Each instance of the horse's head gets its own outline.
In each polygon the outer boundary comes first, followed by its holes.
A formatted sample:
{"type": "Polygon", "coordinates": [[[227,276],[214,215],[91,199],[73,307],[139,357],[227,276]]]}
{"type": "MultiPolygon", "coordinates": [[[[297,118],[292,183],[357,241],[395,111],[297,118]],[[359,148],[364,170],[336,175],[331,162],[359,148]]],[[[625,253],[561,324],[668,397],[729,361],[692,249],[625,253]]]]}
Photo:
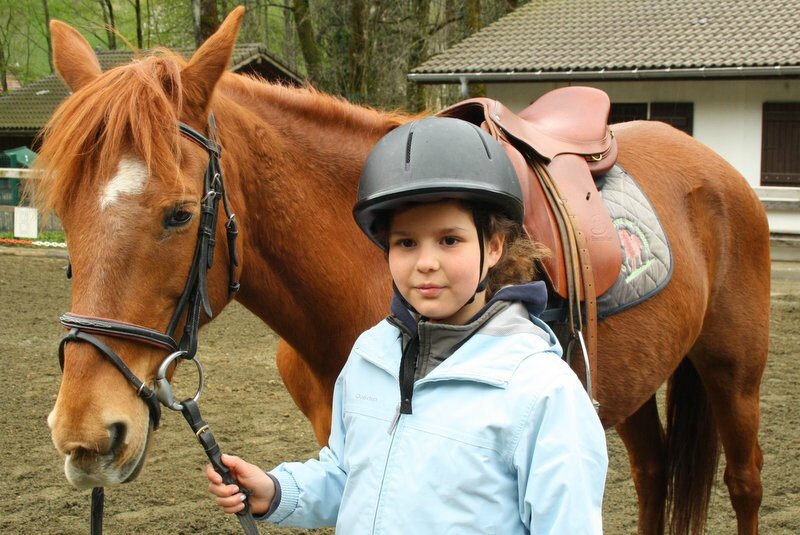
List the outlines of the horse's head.
{"type": "MultiPolygon", "coordinates": [[[[186,284],[198,239],[202,200],[205,196],[204,175],[209,164],[209,152],[178,131],[179,121],[205,134],[213,92],[229,61],[244,9],[238,7],[188,63],[171,54],[150,57],[103,73],[89,44],[70,26],[54,21],[51,25],[55,68],[73,92],[47,125],[40,155],[45,176],[36,192],[40,206],[56,211],[67,235],[73,277],[71,312],[78,316],[109,319],[166,333],[186,284]]],[[[143,464],[153,423],[151,413],[132,384],[96,345],[76,342],[64,344],[62,381],[56,403],[48,419],[54,445],[66,458],[65,469],[68,480],[78,487],[104,486],[133,480],[143,464]]],[[[119,357],[136,378],[149,385],[168,352],[165,348],[92,330],[92,335],[119,357]]],[[[229,301],[228,251],[225,245],[224,212],[220,209],[214,265],[208,275],[208,303],[217,312],[229,301]]],[[[186,315],[176,317],[176,333],[181,333],[186,315]]]]}

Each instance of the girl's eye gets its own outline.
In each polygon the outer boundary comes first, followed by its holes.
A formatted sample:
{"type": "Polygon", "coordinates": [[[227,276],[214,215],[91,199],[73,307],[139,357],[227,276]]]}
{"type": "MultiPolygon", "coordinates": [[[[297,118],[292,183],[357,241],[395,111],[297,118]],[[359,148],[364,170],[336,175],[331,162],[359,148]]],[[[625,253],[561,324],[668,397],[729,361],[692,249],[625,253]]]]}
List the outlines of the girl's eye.
{"type": "Polygon", "coordinates": [[[414,246],[414,241],[410,239],[400,239],[402,240],[398,240],[397,245],[400,247],[405,248],[409,248],[414,246]]]}
{"type": "Polygon", "coordinates": [[[460,240],[456,237],[452,236],[448,236],[444,238],[443,237],[442,243],[443,243],[448,246],[451,246],[456,245],[459,241],[460,240]]]}

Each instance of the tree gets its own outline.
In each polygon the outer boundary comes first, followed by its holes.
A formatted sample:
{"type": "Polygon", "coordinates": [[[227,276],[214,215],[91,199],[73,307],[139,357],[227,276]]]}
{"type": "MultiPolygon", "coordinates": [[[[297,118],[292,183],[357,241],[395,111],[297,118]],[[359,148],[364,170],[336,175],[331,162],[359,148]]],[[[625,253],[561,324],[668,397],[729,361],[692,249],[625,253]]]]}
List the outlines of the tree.
{"type": "Polygon", "coordinates": [[[423,86],[407,81],[408,71],[526,1],[522,0],[309,0],[123,0],[43,0],[39,2],[12,0],[0,0],[0,76],[13,71],[23,82],[38,78],[51,71],[48,60],[50,50],[48,24],[50,16],[73,24],[94,46],[114,50],[126,35],[139,48],[165,47],[182,48],[197,46],[217,29],[221,17],[235,4],[244,3],[249,10],[239,38],[247,42],[259,42],[290,67],[305,73],[316,87],[353,101],[383,108],[405,108],[412,111],[445,106],[460,98],[457,86],[423,86]]]}
{"type": "MultiPolygon", "coordinates": [[[[427,59],[428,44],[430,37],[428,33],[429,11],[430,3],[426,0],[413,0],[411,17],[413,33],[411,37],[407,67],[407,71],[419,66],[427,59]]],[[[424,87],[420,84],[407,80],[406,85],[406,106],[409,111],[418,112],[423,110],[426,106],[424,87]]]]}
{"type": "Polygon", "coordinates": [[[99,0],[104,22],[104,26],[106,31],[109,50],[116,50],[117,46],[116,41],[116,25],[113,5],[111,0],[99,0]]]}
{"type": "Polygon", "coordinates": [[[50,16],[49,11],[48,0],[42,0],[45,26],[45,32],[48,60],[51,73],[53,71],[52,44],[51,36],[49,27],[50,25],[50,16]]]}
{"type": "Polygon", "coordinates": [[[301,50],[305,63],[308,76],[311,80],[318,80],[321,73],[322,55],[317,43],[310,14],[309,5],[309,0],[293,0],[293,11],[296,30],[301,50]]]}
{"type": "Polygon", "coordinates": [[[141,7],[140,0],[134,0],[133,5],[135,15],[136,27],[136,44],[137,48],[142,49],[143,47],[143,31],[142,26],[141,7]]]}
{"type": "Polygon", "coordinates": [[[216,0],[192,0],[192,9],[194,26],[195,44],[198,47],[219,28],[220,22],[216,0]]]}
{"type": "Polygon", "coordinates": [[[351,97],[363,102],[366,98],[366,85],[365,74],[367,57],[366,12],[366,5],[364,0],[350,0],[350,29],[348,53],[348,65],[349,77],[348,92],[351,97]]]}

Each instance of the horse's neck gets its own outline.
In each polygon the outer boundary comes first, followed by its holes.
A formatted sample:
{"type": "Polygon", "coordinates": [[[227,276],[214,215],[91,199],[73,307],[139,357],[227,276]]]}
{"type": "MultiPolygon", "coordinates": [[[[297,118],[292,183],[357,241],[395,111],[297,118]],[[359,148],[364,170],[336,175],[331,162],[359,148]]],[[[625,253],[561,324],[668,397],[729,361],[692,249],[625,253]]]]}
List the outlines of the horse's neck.
{"type": "Polygon", "coordinates": [[[324,105],[334,106],[317,119],[313,110],[303,107],[303,97],[312,105],[314,95],[285,93],[295,101],[262,100],[257,107],[258,120],[249,123],[248,151],[237,156],[241,170],[238,182],[245,213],[241,220],[244,251],[241,294],[238,299],[266,322],[313,366],[341,365],[356,336],[386,313],[390,288],[385,261],[379,251],[362,236],[351,216],[361,167],[371,147],[396,122],[396,118],[325,98],[324,105]],[[338,113],[349,122],[346,126],[334,120],[338,113]]]}

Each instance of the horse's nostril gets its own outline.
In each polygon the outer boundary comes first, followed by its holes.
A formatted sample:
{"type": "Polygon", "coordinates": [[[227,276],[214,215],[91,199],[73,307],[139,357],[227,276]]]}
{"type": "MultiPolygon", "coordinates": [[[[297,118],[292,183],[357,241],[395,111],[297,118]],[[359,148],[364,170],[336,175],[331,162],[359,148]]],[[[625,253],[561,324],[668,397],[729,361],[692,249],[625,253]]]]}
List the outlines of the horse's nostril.
{"type": "Polygon", "coordinates": [[[117,422],[108,426],[109,440],[109,452],[115,455],[119,453],[125,443],[127,432],[127,425],[121,422],[117,422]]]}

